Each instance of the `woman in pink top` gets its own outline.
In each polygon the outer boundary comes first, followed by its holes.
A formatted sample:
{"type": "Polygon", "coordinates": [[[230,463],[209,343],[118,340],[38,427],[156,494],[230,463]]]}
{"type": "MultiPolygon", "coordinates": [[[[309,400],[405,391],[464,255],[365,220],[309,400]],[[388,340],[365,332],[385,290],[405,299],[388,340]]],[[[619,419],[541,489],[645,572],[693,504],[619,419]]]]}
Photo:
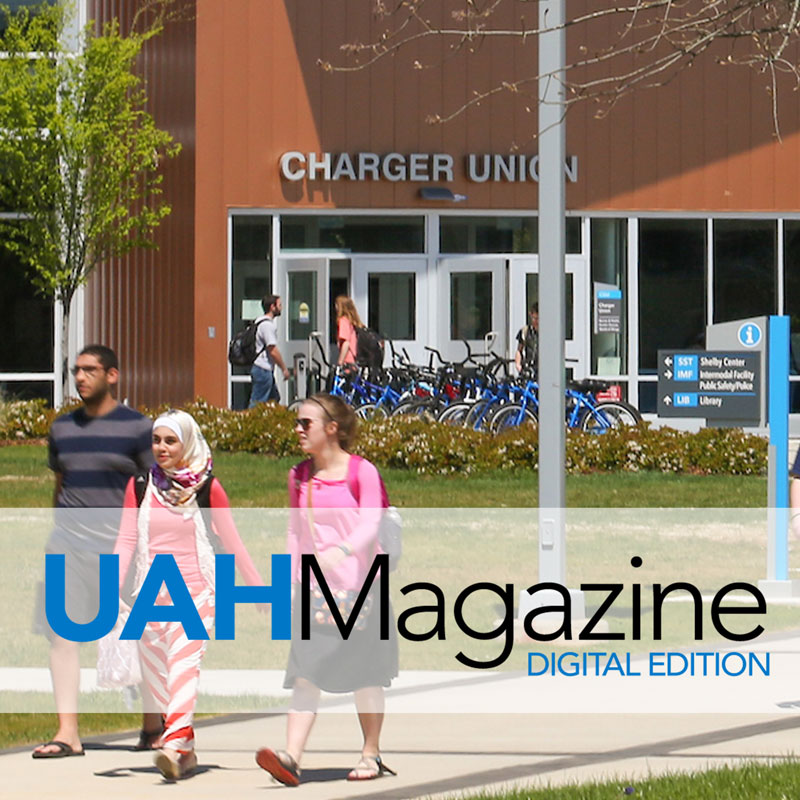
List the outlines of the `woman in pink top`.
{"type": "Polygon", "coordinates": [[[357,340],[356,329],[364,326],[359,316],[353,300],[349,296],[341,295],[335,299],[335,308],[337,319],[337,339],[339,348],[338,365],[347,364],[355,364],[357,357],[357,340]]]}
{"type": "MultiPolygon", "coordinates": [[[[375,465],[348,452],[356,435],[356,414],[340,398],[320,393],[306,400],[299,409],[296,429],[302,449],[311,457],[289,471],[289,491],[291,511],[288,541],[295,586],[299,590],[302,554],[314,554],[334,597],[361,590],[379,548],[377,533],[383,506],[383,485],[375,465]]],[[[299,764],[314,722],[320,689],[331,692],[353,692],[363,739],[361,758],[347,780],[370,780],[392,772],[381,760],[379,742],[384,715],[384,689],[397,674],[397,645],[391,608],[389,608],[389,640],[380,639],[379,580],[374,583],[369,599],[348,639],[344,640],[336,625],[331,623],[327,606],[315,602],[312,580],[311,638],[302,640],[299,602],[295,605],[289,661],[284,686],[294,689],[287,721],[286,750],[259,749],[256,762],[282,784],[297,786],[300,774],[299,764]]]]}
{"type": "MultiPolygon", "coordinates": [[[[159,417],[154,423],[152,437],[155,462],[138,492],[135,477],[127,485],[121,526],[114,552],[119,555],[120,592],[132,560],[135,567],[134,596],[139,592],[150,564],[157,554],[173,555],[205,627],[210,631],[214,616],[214,541],[218,537],[225,552],[233,554],[240,571],[249,585],[264,585],[235,527],[226,493],[212,473],[212,460],[210,450],[195,420],[188,413],[172,410],[159,417]]],[[[183,778],[195,769],[194,734],[192,726],[200,664],[206,647],[206,640],[188,640],[180,622],[150,622],[146,627],[138,646],[145,686],[165,720],[154,762],[166,779],[183,778]]],[[[166,590],[162,588],[157,603],[172,604],[166,590]]]]}

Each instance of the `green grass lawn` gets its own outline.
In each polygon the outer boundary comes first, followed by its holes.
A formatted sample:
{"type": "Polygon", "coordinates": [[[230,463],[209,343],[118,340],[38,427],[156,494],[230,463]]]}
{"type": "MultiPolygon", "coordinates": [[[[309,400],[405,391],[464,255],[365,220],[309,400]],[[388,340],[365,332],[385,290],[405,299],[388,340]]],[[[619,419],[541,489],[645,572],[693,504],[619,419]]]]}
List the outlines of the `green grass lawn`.
{"type": "Polygon", "coordinates": [[[542,789],[527,789],[500,794],[481,794],[465,795],[464,800],[602,800],[619,800],[623,798],[651,798],[655,800],[761,800],[787,800],[800,796],[800,764],[793,759],[784,763],[770,764],[750,763],[736,767],[724,767],[703,772],[668,775],[641,780],[618,780],[542,789]]]}
{"type": "MultiPolygon", "coordinates": [[[[5,748],[48,741],[54,733],[54,716],[50,714],[18,713],[3,713],[0,728],[0,748],[5,748]]],[[[135,731],[141,727],[141,714],[121,714],[87,713],[80,716],[81,734],[85,736],[123,731],[135,731]]]]}
{"type": "MultiPolygon", "coordinates": [[[[766,503],[766,478],[750,476],[709,476],[619,472],[572,476],[567,476],[567,505],[572,508],[593,507],[764,507],[766,503]]],[[[531,507],[537,505],[537,474],[528,473],[476,476],[419,476],[406,470],[385,470],[384,476],[392,503],[401,507],[531,507]]],[[[220,453],[215,455],[215,473],[225,487],[234,507],[287,507],[287,473],[295,459],[276,459],[248,453],[220,453]]],[[[52,477],[47,467],[46,448],[42,445],[0,446],[0,504],[4,507],[46,507],[52,503],[52,477]]]]}

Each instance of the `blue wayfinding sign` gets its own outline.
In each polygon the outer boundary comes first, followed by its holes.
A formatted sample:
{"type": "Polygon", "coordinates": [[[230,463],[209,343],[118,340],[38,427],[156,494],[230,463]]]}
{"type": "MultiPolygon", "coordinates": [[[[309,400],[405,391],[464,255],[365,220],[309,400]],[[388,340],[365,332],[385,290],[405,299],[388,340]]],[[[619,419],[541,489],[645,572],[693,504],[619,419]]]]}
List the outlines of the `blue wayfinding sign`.
{"type": "MultiPolygon", "coordinates": [[[[743,423],[757,421],[760,415],[760,351],[703,351],[685,352],[659,350],[658,355],[659,368],[658,379],[658,415],[668,417],[704,417],[708,419],[735,420],[743,423]]],[[[753,327],[760,331],[757,325],[753,327]]]]}
{"type": "Polygon", "coordinates": [[[674,381],[698,381],[698,356],[694,355],[676,355],[674,359],[674,381]]]}
{"type": "Polygon", "coordinates": [[[673,402],[676,407],[688,407],[693,408],[698,406],[698,393],[677,393],[677,392],[673,394],[673,402]]]}

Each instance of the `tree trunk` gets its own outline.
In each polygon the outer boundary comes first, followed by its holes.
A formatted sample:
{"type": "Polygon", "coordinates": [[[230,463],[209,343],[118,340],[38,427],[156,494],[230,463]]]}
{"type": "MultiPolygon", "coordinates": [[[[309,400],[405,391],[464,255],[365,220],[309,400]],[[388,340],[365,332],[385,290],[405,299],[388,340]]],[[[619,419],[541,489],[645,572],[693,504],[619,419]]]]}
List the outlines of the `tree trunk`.
{"type": "Polygon", "coordinates": [[[62,300],[62,318],[61,341],[61,371],[62,393],[62,404],[66,402],[71,395],[72,389],[72,383],[69,368],[69,336],[71,307],[73,296],[74,295],[70,294],[62,300]]]}

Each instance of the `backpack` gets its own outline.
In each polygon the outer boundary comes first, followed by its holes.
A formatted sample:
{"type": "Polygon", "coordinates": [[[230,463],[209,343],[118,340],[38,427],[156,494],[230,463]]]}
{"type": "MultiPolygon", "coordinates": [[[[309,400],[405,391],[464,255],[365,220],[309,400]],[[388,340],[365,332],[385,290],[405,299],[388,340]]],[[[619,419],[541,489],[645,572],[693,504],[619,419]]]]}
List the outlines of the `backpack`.
{"type": "Polygon", "coordinates": [[[524,348],[523,357],[523,363],[527,366],[532,366],[535,370],[538,365],[538,334],[531,325],[525,325],[522,329],[520,338],[524,348]]]}
{"type": "MultiPolygon", "coordinates": [[[[378,543],[381,551],[389,556],[390,571],[394,571],[397,567],[402,554],[402,519],[396,507],[390,505],[386,488],[382,478],[379,473],[379,478],[381,490],[381,506],[384,510],[378,530],[378,543]]],[[[358,471],[361,463],[364,459],[356,455],[351,455],[348,466],[347,483],[348,489],[356,501],[360,504],[360,485],[358,479],[358,471]]],[[[298,494],[301,485],[309,480],[311,460],[307,459],[294,467],[294,493],[298,494]]],[[[295,494],[295,504],[297,499],[295,494]]]]}
{"type": "MultiPolygon", "coordinates": [[[[195,497],[202,514],[208,539],[215,553],[224,554],[225,550],[219,537],[213,529],[210,510],[210,492],[214,477],[211,473],[208,478],[197,492],[195,497]]],[[[134,488],[137,508],[141,507],[145,494],[150,473],[139,473],[134,480],[134,488]]]]}
{"type": "Polygon", "coordinates": [[[378,332],[373,329],[365,327],[356,327],[356,362],[358,366],[373,369],[381,369],[383,365],[384,351],[384,343],[382,338],[378,332]]]}
{"type": "Polygon", "coordinates": [[[228,359],[230,364],[234,366],[252,366],[256,359],[264,350],[257,351],[256,338],[257,331],[259,326],[264,320],[254,321],[236,334],[229,344],[228,353],[228,359]]]}

